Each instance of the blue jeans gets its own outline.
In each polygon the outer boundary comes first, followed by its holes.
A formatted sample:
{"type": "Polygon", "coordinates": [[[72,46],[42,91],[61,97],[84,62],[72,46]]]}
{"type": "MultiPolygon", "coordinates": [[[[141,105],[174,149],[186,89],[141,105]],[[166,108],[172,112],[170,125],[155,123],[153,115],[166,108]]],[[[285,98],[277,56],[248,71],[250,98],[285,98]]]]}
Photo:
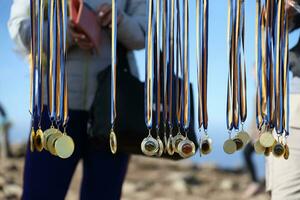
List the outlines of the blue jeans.
{"type": "MultiPolygon", "coordinates": [[[[119,200],[121,197],[122,186],[127,170],[129,160],[129,156],[125,154],[112,155],[110,152],[106,152],[92,148],[88,140],[87,130],[88,112],[72,110],[69,112],[70,118],[67,129],[68,134],[73,138],[75,145],[75,150],[73,155],[67,159],[62,159],[54,156],[44,150],[40,153],[36,152],[31,153],[28,146],[26,156],[24,174],[24,185],[22,199],[25,200],[64,200],[70,184],[73,174],[80,159],[83,159],[83,177],[81,185],[80,198],[82,200],[119,200]]],[[[46,111],[43,113],[42,128],[43,130],[48,129],[51,123],[46,111]]]]}

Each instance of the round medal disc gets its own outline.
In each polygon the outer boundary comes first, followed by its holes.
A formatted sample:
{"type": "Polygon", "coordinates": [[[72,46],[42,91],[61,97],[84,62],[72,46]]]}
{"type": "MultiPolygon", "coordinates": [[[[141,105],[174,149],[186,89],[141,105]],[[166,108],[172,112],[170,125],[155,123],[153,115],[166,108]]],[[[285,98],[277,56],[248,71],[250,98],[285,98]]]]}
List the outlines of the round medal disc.
{"type": "Polygon", "coordinates": [[[244,145],[248,143],[250,139],[250,138],[249,134],[245,131],[241,130],[243,131],[240,131],[237,135],[237,139],[238,137],[241,141],[242,139],[242,141],[244,145]]]}
{"type": "Polygon", "coordinates": [[[259,140],[257,140],[254,144],[254,148],[256,153],[259,154],[263,154],[265,151],[265,147],[264,147],[261,145],[259,140]]]}
{"type": "Polygon", "coordinates": [[[265,148],[264,154],[267,158],[269,156],[272,151],[272,147],[267,147],[268,148],[265,148]]]}
{"type": "Polygon", "coordinates": [[[173,136],[172,144],[173,148],[176,153],[179,153],[178,148],[179,143],[185,139],[185,137],[180,133],[178,133],[174,138],[173,136]]]}
{"type": "Polygon", "coordinates": [[[262,134],[261,135],[259,139],[261,145],[265,147],[265,148],[270,147],[274,144],[275,139],[272,134],[271,132],[267,131],[262,134]]]}
{"type": "Polygon", "coordinates": [[[47,143],[46,146],[48,151],[53,155],[57,155],[55,148],[55,142],[58,138],[62,136],[62,133],[58,130],[56,130],[56,132],[48,136],[47,142],[45,143],[47,143]]]}
{"type": "Polygon", "coordinates": [[[43,131],[40,129],[38,129],[35,136],[34,141],[34,145],[36,150],[40,152],[43,150],[44,142],[44,138],[43,131]]]}
{"type": "Polygon", "coordinates": [[[231,139],[229,139],[225,141],[223,147],[224,152],[228,154],[233,154],[237,149],[236,143],[231,139]]]}
{"type": "Polygon", "coordinates": [[[184,158],[188,158],[194,155],[195,153],[195,145],[192,141],[187,138],[185,138],[185,139],[181,141],[178,145],[178,151],[180,156],[184,158]]]}
{"type": "Polygon", "coordinates": [[[43,141],[43,145],[46,150],[48,150],[47,147],[47,141],[50,135],[51,135],[57,132],[57,131],[58,130],[53,127],[50,128],[45,131],[44,131],[43,135],[44,137],[43,141]]]}
{"type": "Polygon", "coordinates": [[[64,159],[68,158],[73,154],[75,146],[74,143],[73,139],[69,136],[65,134],[64,134],[56,140],[55,145],[55,149],[57,156],[64,159]]]}
{"type": "Polygon", "coordinates": [[[112,154],[116,154],[117,150],[117,138],[115,132],[112,130],[110,133],[110,149],[112,153],[112,154]]]}
{"type": "Polygon", "coordinates": [[[164,145],[161,139],[159,138],[161,137],[157,137],[157,140],[159,148],[157,152],[157,156],[160,157],[161,157],[164,151],[164,145]]]}
{"type": "Polygon", "coordinates": [[[285,153],[285,148],[281,143],[277,143],[277,144],[273,146],[272,151],[273,155],[276,157],[280,157],[284,155],[285,153]]]}
{"type": "Polygon", "coordinates": [[[30,151],[33,152],[34,152],[35,145],[34,144],[35,132],[33,128],[31,129],[30,138],[30,151]]]}
{"type": "Polygon", "coordinates": [[[285,145],[284,148],[285,146],[285,151],[284,155],[283,155],[285,160],[287,160],[288,159],[290,154],[288,145],[286,143],[285,145]]]}
{"type": "Polygon", "coordinates": [[[212,150],[212,142],[211,138],[208,138],[204,139],[202,142],[201,140],[200,147],[201,154],[205,155],[209,154],[212,150]]]}
{"type": "Polygon", "coordinates": [[[167,142],[167,150],[168,154],[172,156],[172,154],[173,156],[175,151],[172,144],[173,140],[173,137],[174,136],[170,135],[167,142]]]}
{"type": "Polygon", "coordinates": [[[142,142],[141,145],[141,149],[144,154],[148,156],[153,156],[157,153],[159,149],[159,145],[157,141],[158,140],[156,140],[151,136],[146,137],[142,142]]]}

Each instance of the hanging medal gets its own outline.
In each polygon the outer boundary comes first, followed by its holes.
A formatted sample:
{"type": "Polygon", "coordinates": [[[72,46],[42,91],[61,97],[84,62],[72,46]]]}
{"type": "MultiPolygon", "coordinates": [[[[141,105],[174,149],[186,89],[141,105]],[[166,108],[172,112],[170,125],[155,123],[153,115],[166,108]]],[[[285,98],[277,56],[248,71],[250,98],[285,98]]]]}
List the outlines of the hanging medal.
{"type": "Polygon", "coordinates": [[[147,10],[148,22],[147,30],[146,45],[146,67],[145,90],[145,121],[148,131],[148,136],[142,141],[141,145],[141,149],[144,154],[148,156],[152,156],[156,155],[159,149],[159,145],[156,139],[154,138],[153,137],[151,133],[152,129],[153,113],[153,52],[154,54],[153,45],[153,33],[154,35],[153,28],[153,0],[147,0],[147,4],[148,8],[147,10]]]}
{"type": "Polygon", "coordinates": [[[37,29],[36,24],[37,26],[36,19],[36,2],[35,0],[31,0],[30,3],[30,9],[31,29],[31,47],[30,68],[30,109],[29,111],[31,115],[31,121],[32,125],[30,137],[30,148],[31,152],[33,152],[35,148],[35,143],[34,145],[35,137],[36,135],[34,126],[36,114],[36,68],[37,60],[36,62],[37,47],[36,42],[37,44],[37,29]]]}
{"type": "Polygon", "coordinates": [[[236,138],[237,140],[242,142],[243,146],[244,146],[248,143],[250,139],[249,135],[244,129],[244,125],[247,118],[247,100],[246,71],[245,56],[244,58],[245,52],[244,48],[245,28],[245,4],[243,0],[241,1],[240,10],[241,14],[239,15],[241,16],[239,33],[239,50],[237,59],[239,72],[239,111],[241,123],[241,131],[237,134],[236,138]]]}
{"type": "Polygon", "coordinates": [[[233,6],[234,8],[233,1],[234,0],[229,0],[228,3],[228,43],[229,73],[228,77],[227,94],[227,113],[226,117],[227,121],[227,129],[229,134],[229,138],[224,142],[223,149],[225,153],[230,154],[234,153],[237,149],[236,143],[234,141],[231,136],[233,128],[233,114],[234,116],[233,109],[233,93],[234,89],[233,89],[234,63],[234,53],[235,49],[234,38],[235,16],[233,6]]]}
{"type": "Polygon", "coordinates": [[[38,129],[34,138],[34,143],[35,149],[40,153],[43,149],[44,137],[43,132],[41,128],[41,123],[43,108],[43,88],[44,90],[43,81],[43,65],[42,61],[43,49],[43,36],[44,26],[43,28],[44,22],[44,17],[43,13],[44,7],[44,1],[42,0],[41,1],[37,1],[37,9],[38,7],[37,16],[37,46],[37,68],[36,73],[37,71],[37,83],[38,87],[37,88],[37,109],[36,107],[38,122],[38,129]]]}
{"type": "Polygon", "coordinates": [[[179,143],[186,138],[181,134],[181,128],[182,108],[182,97],[183,99],[182,80],[180,79],[180,75],[182,75],[182,65],[183,67],[182,60],[182,56],[181,51],[182,47],[181,38],[181,33],[180,12],[180,0],[176,0],[177,18],[177,27],[176,44],[177,42],[176,49],[176,99],[176,117],[177,129],[177,133],[173,138],[172,144],[173,148],[176,153],[179,153],[178,148],[179,143]]]}
{"type": "Polygon", "coordinates": [[[182,122],[185,135],[185,139],[179,143],[178,147],[178,151],[180,155],[184,158],[186,158],[190,157],[195,154],[195,144],[188,138],[188,134],[190,122],[190,97],[189,76],[189,45],[188,47],[189,41],[189,11],[188,13],[189,5],[189,0],[184,0],[184,5],[183,14],[184,18],[183,23],[184,30],[183,35],[183,86],[183,107],[182,105],[183,113],[182,122]]]}
{"type": "Polygon", "coordinates": [[[111,122],[110,141],[110,148],[112,153],[115,154],[117,151],[117,139],[116,135],[114,131],[114,128],[116,116],[116,72],[117,62],[116,58],[117,38],[117,4],[116,0],[112,0],[112,29],[111,34],[112,32],[111,44],[112,48],[111,67],[111,122]]]}
{"type": "Polygon", "coordinates": [[[58,28],[59,40],[58,45],[59,43],[60,50],[58,50],[58,58],[57,71],[58,79],[57,79],[59,87],[59,93],[57,90],[57,119],[58,123],[56,124],[62,123],[63,132],[61,136],[54,142],[54,148],[58,156],[63,159],[68,158],[73,154],[75,146],[72,138],[66,132],[67,128],[67,124],[69,119],[68,110],[68,91],[67,82],[66,65],[65,67],[66,59],[66,42],[67,20],[68,20],[67,15],[67,4],[66,0],[60,0],[58,6],[58,28]]]}
{"type": "Polygon", "coordinates": [[[209,154],[212,150],[212,141],[207,132],[208,125],[207,102],[207,84],[208,62],[208,28],[209,6],[209,1],[207,0],[196,1],[196,23],[197,50],[198,82],[197,87],[198,85],[198,124],[199,132],[201,132],[201,128],[203,125],[204,133],[203,139],[201,137],[199,143],[200,151],[200,156],[209,154]]]}
{"type": "Polygon", "coordinates": [[[169,29],[169,57],[168,55],[169,60],[167,73],[168,75],[168,107],[167,105],[168,111],[168,122],[169,134],[167,142],[167,151],[169,155],[173,155],[175,151],[172,144],[173,142],[173,91],[173,87],[174,67],[174,41],[175,27],[174,29],[175,21],[175,1],[169,1],[167,2],[171,4],[170,7],[169,5],[170,9],[169,16],[170,14],[169,21],[170,26],[169,29]]]}
{"type": "Polygon", "coordinates": [[[156,90],[156,138],[159,148],[157,152],[157,156],[161,157],[164,151],[164,146],[163,142],[160,137],[159,132],[160,134],[160,127],[161,107],[161,76],[160,71],[161,73],[160,62],[160,16],[161,12],[160,11],[161,5],[160,0],[156,0],[156,13],[155,32],[154,38],[155,44],[154,52],[155,54],[155,70],[156,90]]]}
{"type": "Polygon", "coordinates": [[[168,57],[169,49],[169,16],[168,12],[169,4],[169,0],[164,0],[162,1],[163,5],[163,9],[162,13],[163,17],[162,22],[163,20],[162,29],[162,43],[163,63],[163,117],[164,135],[164,139],[163,137],[165,148],[164,152],[168,154],[168,144],[167,131],[168,111],[168,67],[169,61],[168,57]]]}

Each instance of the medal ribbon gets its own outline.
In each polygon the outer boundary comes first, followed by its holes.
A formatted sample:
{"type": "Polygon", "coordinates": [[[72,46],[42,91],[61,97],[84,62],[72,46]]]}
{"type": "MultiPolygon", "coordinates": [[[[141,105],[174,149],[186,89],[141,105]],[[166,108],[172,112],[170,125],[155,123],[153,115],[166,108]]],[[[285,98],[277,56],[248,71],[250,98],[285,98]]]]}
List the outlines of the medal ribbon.
{"type": "Polygon", "coordinates": [[[117,42],[117,2],[116,0],[112,0],[112,35],[111,44],[112,48],[111,66],[111,125],[113,129],[117,113],[116,112],[116,72],[117,62],[116,58],[117,42]]]}
{"type": "Polygon", "coordinates": [[[209,1],[207,0],[203,0],[202,13],[203,17],[202,28],[202,71],[203,76],[202,85],[202,96],[201,94],[202,99],[203,125],[204,130],[206,131],[208,127],[208,121],[207,102],[207,84],[208,64],[208,20],[209,14],[209,1]]]}
{"type": "Polygon", "coordinates": [[[35,110],[36,103],[35,99],[36,89],[35,85],[36,81],[36,44],[37,40],[36,35],[36,2],[35,0],[31,0],[30,3],[30,8],[31,32],[31,39],[32,37],[31,44],[31,54],[30,78],[30,100],[31,104],[30,105],[30,110],[29,110],[32,117],[32,121],[34,122],[35,113],[36,109],[35,110]]]}
{"type": "Polygon", "coordinates": [[[169,25],[170,23],[168,11],[168,5],[169,1],[168,0],[164,0],[163,3],[163,31],[162,35],[163,39],[163,45],[162,49],[163,53],[163,75],[164,79],[163,88],[163,97],[164,101],[163,106],[163,117],[164,125],[166,125],[166,123],[168,120],[168,77],[169,51],[169,25]]]}
{"type": "Polygon", "coordinates": [[[56,121],[56,89],[57,85],[56,76],[56,67],[57,69],[56,63],[57,65],[56,57],[56,53],[57,47],[56,49],[57,33],[57,18],[56,11],[57,7],[56,2],[58,1],[53,0],[49,0],[48,3],[48,19],[50,19],[48,22],[48,39],[49,37],[48,44],[49,49],[48,51],[49,57],[49,61],[48,82],[48,97],[49,115],[52,122],[56,121]]]}
{"type": "Polygon", "coordinates": [[[160,62],[160,23],[161,5],[160,0],[156,0],[156,17],[155,40],[156,44],[155,48],[156,58],[156,128],[158,131],[160,124],[161,106],[161,87],[160,62]]]}
{"type": "Polygon", "coordinates": [[[283,116],[283,127],[285,131],[285,136],[288,136],[289,134],[289,70],[288,72],[289,66],[288,67],[289,61],[289,55],[288,57],[289,51],[289,38],[288,18],[286,15],[288,14],[285,14],[285,21],[284,32],[285,38],[284,53],[283,58],[284,56],[283,73],[283,116]]]}
{"type": "Polygon", "coordinates": [[[174,65],[174,36],[175,32],[174,28],[175,22],[174,24],[175,14],[175,2],[174,0],[172,1],[168,1],[171,2],[170,9],[171,7],[170,16],[170,21],[169,19],[170,27],[169,31],[170,29],[169,37],[170,41],[169,46],[170,44],[169,53],[169,70],[168,72],[169,78],[168,82],[169,84],[168,99],[169,97],[168,110],[168,124],[170,128],[172,128],[173,120],[172,113],[173,105],[173,83],[174,65]]]}
{"type": "Polygon", "coordinates": [[[176,64],[176,113],[177,123],[179,127],[181,123],[182,107],[182,97],[183,99],[182,90],[182,82],[180,78],[180,74],[182,74],[182,65],[183,67],[182,60],[182,55],[181,51],[182,47],[181,38],[181,32],[180,13],[180,0],[177,0],[177,36],[176,40],[177,42],[176,51],[177,49],[176,64]]]}
{"type": "Polygon", "coordinates": [[[153,43],[152,45],[153,39],[153,1],[151,0],[147,0],[147,4],[148,8],[147,10],[148,22],[147,30],[146,43],[146,69],[145,90],[145,121],[146,125],[150,130],[152,127],[152,123],[153,93],[153,43]]]}
{"type": "Polygon", "coordinates": [[[186,131],[189,127],[190,119],[190,100],[189,81],[189,50],[188,46],[189,42],[189,35],[188,37],[189,31],[189,14],[188,10],[189,6],[189,0],[184,0],[184,7],[183,14],[184,18],[183,23],[184,30],[183,35],[183,61],[183,68],[184,68],[183,72],[184,82],[183,89],[184,93],[183,100],[183,122],[184,128],[186,131]]]}
{"type": "Polygon", "coordinates": [[[232,57],[233,41],[232,37],[233,27],[233,10],[232,8],[233,4],[232,0],[228,0],[228,32],[227,36],[228,44],[228,59],[229,67],[227,93],[227,116],[226,114],[227,128],[230,132],[231,131],[233,127],[233,118],[232,101],[233,96],[232,91],[232,57]]]}

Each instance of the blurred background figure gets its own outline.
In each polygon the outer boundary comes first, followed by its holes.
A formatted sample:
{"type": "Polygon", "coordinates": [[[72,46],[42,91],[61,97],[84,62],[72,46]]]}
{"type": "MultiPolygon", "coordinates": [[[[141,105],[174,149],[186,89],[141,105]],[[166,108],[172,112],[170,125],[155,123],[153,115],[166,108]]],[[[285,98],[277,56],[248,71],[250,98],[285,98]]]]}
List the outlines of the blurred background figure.
{"type": "Polygon", "coordinates": [[[9,136],[9,130],[11,126],[11,124],[8,120],[7,115],[1,103],[0,106],[0,136],[1,154],[1,161],[3,161],[7,158],[12,156],[11,152],[9,136]]]}

